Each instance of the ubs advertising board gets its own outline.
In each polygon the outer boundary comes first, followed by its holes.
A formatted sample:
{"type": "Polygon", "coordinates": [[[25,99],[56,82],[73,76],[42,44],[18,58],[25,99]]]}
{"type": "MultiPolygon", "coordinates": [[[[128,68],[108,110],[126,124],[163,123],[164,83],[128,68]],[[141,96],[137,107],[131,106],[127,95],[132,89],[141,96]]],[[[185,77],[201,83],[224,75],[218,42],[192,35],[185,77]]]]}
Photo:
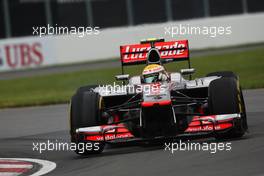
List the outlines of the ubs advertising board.
{"type": "Polygon", "coordinates": [[[37,38],[31,37],[33,38],[25,38],[15,39],[1,40],[0,43],[0,72],[8,71],[21,70],[26,69],[37,68],[45,66],[52,65],[56,64],[56,61],[54,51],[54,46],[52,41],[48,38],[37,38]]]}

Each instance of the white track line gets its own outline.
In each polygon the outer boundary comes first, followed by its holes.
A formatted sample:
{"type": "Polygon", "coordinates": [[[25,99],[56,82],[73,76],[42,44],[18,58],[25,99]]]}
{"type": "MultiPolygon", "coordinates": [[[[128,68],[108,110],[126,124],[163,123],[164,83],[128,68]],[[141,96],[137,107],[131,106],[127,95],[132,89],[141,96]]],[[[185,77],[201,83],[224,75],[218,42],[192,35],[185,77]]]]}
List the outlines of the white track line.
{"type": "MultiPolygon", "coordinates": [[[[11,160],[24,161],[40,164],[41,166],[40,170],[39,170],[31,175],[32,176],[40,176],[46,174],[50,172],[56,168],[56,163],[50,161],[37,159],[25,158],[0,158],[0,160],[11,160]]],[[[5,174],[4,172],[3,174],[5,174]]]]}

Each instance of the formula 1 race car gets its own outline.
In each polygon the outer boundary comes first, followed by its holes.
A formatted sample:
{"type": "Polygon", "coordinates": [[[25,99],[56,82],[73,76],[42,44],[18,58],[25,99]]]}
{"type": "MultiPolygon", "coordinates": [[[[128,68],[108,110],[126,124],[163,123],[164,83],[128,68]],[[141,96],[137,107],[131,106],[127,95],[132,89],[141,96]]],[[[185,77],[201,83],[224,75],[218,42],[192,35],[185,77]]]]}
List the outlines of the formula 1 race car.
{"type": "Polygon", "coordinates": [[[218,139],[235,138],[242,137],[248,128],[247,124],[245,104],[240,86],[238,77],[232,71],[226,71],[210,73],[205,77],[192,80],[191,76],[195,71],[191,66],[189,56],[189,49],[187,40],[165,42],[164,39],[151,39],[142,41],[138,44],[121,46],[120,49],[122,69],[122,74],[115,77],[121,84],[98,86],[88,86],[80,87],[71,99],[70,109],[71,141],[76,144],[84,143],[93,145],[83,153],[76,149],[76,153],[83,155],[102,152],[106,143],[116,143],[146,140],[169,139],[182,136],[205,135],[213,136],[218,139]],[[178,72],[167,72],[164,66],[167,62],[188,61],[188,69],[182,69],[178,72]],[[146,66],[140,76],[130,76],[124,73],[124,67],[137,64],[145,64],[146,66]]]}

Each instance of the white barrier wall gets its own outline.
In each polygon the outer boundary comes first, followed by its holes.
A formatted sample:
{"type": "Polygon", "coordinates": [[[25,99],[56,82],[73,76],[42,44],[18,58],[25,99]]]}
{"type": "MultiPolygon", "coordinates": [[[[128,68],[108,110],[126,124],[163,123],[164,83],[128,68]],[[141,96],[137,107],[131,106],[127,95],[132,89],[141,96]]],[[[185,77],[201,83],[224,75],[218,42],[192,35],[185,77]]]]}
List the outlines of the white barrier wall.
{"type": "Polygon", "coordinates": [[[149,24],[131,27],[113,28],[101,30],[99,35],[88,35],[82,38],[72,35],[36,37],[30,37],[14,39],[0,40],[0,71],[23,69],[35,67],[41,67],[50,65],[76,63],[77,62],[84,62],[119,57],[119,45],[137,43],[143,38],[160,37],[170,40],[189,39],[189,44],[191,49],[202,49],[216,47],[222,47],[254,43],[264,42],[264,13],[259,13],[257,14],[248,14],[231,16],[207,18],[190,20],[175,22],[171,22],[156,24],[149,24]],[[165,28],[174,27],[179,27],[179,25],[186,26],[201,27],[225,27],[223,28],[231,27],[230,29],[231,33],[214,37],[210,37],[210,35],[194,34],[176,35],[172,36],[165,32],[165,28]]]}

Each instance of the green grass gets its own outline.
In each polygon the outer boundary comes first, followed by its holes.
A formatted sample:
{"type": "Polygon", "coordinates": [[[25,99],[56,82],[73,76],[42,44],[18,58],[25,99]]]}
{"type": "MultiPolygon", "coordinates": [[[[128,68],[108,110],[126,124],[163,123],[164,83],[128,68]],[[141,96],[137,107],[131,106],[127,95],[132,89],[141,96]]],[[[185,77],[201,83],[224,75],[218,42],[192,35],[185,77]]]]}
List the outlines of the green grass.
{"type": "MultiPolygon", "coordinates": [[[[36,105],[51,104],[68,102],[75,90],[82,85],[112,83],[115,75],[120,73],[120,68],[113,68],[109,69],[102,69],[86,71],[81,71],[69,73],[42,76],[7,80],[0,80],[0,108],[10,107],[36,105]]],[[[264,48],[243,52],[203,57],[196,57],[192,59],[192,67],[196,68],[196,72],[193,77],[200,77],[210,72],[225,70],[229,70],[233,71],[239,75],[241,84],[243,88],[247,89],[260,88],[264,88],[264,48]]],[[[176,71],[181,68],[185,67],[186,63],[182,62],[180,63],[174,63],[166,65],[166,68],[170,71],[176,71]]],[[[127,69],[130,74],[139,74],[142,70],[143,66],[134,66],[127,69]]]]}

